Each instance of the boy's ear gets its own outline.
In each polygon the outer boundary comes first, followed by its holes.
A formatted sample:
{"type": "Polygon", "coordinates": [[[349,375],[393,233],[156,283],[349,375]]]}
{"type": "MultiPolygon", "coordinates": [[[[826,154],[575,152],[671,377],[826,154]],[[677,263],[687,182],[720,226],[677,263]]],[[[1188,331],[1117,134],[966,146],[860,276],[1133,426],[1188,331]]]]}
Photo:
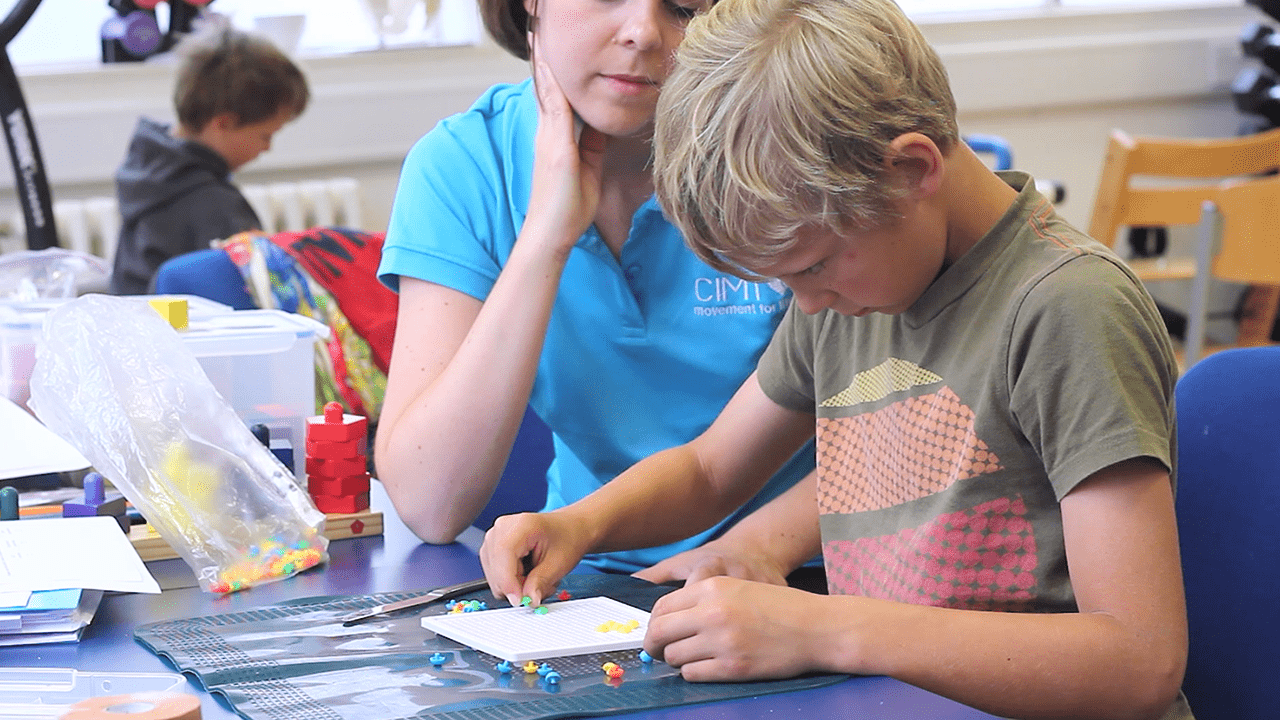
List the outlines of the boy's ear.
{"type": "Polygon", "coordinates": [[[933,195],[941,188],[945,167],[943,153],[931,139],[921,133],[911,132],[899,136],[890,143],[885,161],[894,184],[904,190],[910,197],[923,198],[933,195]]]}
{"type": "Polygon", "coordinates": [[[223,132],[235,130],[240,126],[239,117],[236,113],[228,111],[217,114],[210,120],[209,125],[215,129],[223,132]]]}

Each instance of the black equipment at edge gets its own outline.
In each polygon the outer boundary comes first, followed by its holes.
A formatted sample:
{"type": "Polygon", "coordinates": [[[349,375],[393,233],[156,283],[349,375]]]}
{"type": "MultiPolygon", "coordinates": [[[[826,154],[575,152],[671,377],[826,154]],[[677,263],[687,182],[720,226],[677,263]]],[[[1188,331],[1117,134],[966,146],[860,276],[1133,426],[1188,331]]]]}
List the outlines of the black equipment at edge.
{"type": "Polygon", "coordinates": [[[0,124],[3,124],[14,173],[15,191],[23,210],[28,249],[37,250],[58,246],[50,189],[35,132],[15,70],[8,56],[8,45],[28,21],[42,0],[19,0],[0,24],[0,124]]]}

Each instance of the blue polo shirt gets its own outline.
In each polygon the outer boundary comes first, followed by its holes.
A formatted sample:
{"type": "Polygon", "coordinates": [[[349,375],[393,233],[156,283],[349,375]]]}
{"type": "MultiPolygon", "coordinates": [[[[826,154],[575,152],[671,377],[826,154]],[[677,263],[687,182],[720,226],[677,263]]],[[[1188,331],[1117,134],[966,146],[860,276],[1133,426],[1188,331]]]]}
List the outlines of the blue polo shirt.
{"type": "MultiPolygon", "coordinates": [[[[706,429],[753,369],[790,301],[790,291],[780,283],[753,283],[713,270],[694,255],[651,197],[633,217],[630,233],[616,259],[593,226],[575,243],[564,270],[529,404],[554,433],[555,459],[548,473],[547,510],[579,500],[646,456],[692,439],[706,429]]],[[[468,111],[445,119],[413,146],[404,163],[378,273],[385,285],[397,290],[400,275],[436,282],[484,301],[505,265],[526,215],[532,175],[537,108],[531,82],[491,87],[468,111]]],[[[604,570],[634,572],[718,535],[727,526],[791,486],[814,467],[814,450],[810,444],[754,499],[719,526],[681,543],[587,558],[588,563],[604,570]]]]}

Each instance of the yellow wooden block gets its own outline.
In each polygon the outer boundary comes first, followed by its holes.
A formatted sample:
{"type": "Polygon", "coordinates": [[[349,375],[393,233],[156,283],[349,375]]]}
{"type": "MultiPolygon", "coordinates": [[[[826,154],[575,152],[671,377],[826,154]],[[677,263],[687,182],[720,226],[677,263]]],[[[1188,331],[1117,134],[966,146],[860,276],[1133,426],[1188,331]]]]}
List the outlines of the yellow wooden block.
{"type": "Polygon", "coordinates": [[[189,320],[188,303],[186,299],[165,297],[157,297],[148,299],[149,304],[172,326],[177,330],[187,330],[189,320]]]}

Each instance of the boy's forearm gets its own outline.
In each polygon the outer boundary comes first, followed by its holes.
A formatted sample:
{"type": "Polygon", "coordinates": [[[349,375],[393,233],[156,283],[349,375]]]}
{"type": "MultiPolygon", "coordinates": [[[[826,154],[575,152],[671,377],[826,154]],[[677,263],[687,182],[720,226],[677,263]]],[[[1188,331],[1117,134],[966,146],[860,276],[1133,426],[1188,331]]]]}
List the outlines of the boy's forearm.
{"type": "Polygon", "coordinates": [[[844,596],[816,597],[815,617],[825,617],[821,630],[806,641],[823,669],[849,673],[887,675],[1003,717],[1031,718],[1042,717],[1102,718],[1117,717],[1160,717],[1175,700],[1182,677],[1185,648],[1173,632],[1163,637],[1146,636],[1105,613],[1030,614],[943,609],[844,596]]]}
{"type": "Polygon", "coordinates": [[[588,539],[589,552],[606,552],[662,545],[686,538],[709,527],[730,513],[737,506],[728,501],[709,483],[695,454],[688,444],[659,452],[645,459],[585,498],[558,511],[569,517],[588,539]]]}
{"type": "Polygon", "coordinates": [[[684,539],[715,524],[743,505],[813,436],[813,415],[782,409],[764,394],[754,374],[745,381],[708,430],[690,442],[650,455],[582,500],[564,509],[587,530],[589,552],[603,552],[661,545],[684,539]]]}

